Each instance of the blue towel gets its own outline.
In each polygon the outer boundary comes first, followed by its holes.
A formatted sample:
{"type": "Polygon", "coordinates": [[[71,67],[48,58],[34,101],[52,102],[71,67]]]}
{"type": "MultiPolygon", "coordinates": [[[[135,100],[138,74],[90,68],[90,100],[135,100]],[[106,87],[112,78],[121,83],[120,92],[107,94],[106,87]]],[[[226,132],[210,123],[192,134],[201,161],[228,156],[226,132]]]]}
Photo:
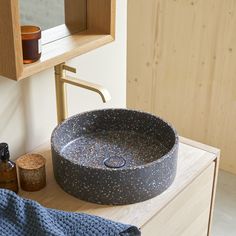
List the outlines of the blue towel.
{"type": "Polygon", "coordinates": [[[36,202],[31,200],[23,199],[11,191],[0,189],[0,235],[3,236],[101,236],[139,236],[140,232],[136,227],[115,222],[98,217],[80,213],[75,213],[65,212],[53,209],[45,208],[36,202]]]}

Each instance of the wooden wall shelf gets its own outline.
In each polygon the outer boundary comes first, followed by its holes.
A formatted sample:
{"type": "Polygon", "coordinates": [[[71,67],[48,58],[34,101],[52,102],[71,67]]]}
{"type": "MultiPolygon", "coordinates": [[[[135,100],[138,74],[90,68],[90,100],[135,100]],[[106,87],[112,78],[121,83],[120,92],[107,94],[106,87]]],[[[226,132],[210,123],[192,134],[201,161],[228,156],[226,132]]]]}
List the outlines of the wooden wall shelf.
{"type": "Polygon", "coordinates": [[[65,20],[66,24],[44,31],[43,36],[42,55],[40,60],[34,63],[25,65],[23,63],[20,27],[19,4],[18,0],[3,0],[0,4],[0,13],[1,17],[0,24],[0,75],[15,80],[19,80],[30,76],[61,63],[97,48],[113,41],[115,36],[115,20],[116,0],[65,0],[65,20]],[[77,9],[83,9],[83,13],[81,10],[75,13],[73,4],[76,4],[77,9]],[[86,29],[80,32],[84,25],[86,25],[86,29]],[[75,15],[80,13],[80,15],[75,15]]]}

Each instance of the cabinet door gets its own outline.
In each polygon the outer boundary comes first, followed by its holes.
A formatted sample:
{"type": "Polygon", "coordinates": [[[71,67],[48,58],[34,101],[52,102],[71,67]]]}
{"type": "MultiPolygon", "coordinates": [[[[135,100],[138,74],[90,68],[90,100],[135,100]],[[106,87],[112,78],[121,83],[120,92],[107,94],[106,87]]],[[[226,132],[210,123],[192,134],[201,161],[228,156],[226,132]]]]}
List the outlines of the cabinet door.
{"type": "Polygon", "coordinates": [[[172,201],[157,214],[148,222],[141,228],[142,235],[147,236],[206,236],[208,231],[210,211],[212,197],[212,193],[214,174],[215,164],[214,162],[200,175],[185,189],[172,201]]]}

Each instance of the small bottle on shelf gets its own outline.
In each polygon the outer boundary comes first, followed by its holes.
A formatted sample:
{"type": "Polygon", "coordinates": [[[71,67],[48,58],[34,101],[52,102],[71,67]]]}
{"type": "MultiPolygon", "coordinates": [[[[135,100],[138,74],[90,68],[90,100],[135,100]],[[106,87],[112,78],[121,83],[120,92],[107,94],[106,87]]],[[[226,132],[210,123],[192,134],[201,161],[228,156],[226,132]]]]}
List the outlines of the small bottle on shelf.
{"type": "Polygon", "coordinates": [[[9,151],[8,144],[4,143],[0,143],[0,188],[2,188],[10,190],[15,192],[16,194],[18,191],[18,184],[17,177],[16,164],[9,159],[10,157],[9,151]]]}

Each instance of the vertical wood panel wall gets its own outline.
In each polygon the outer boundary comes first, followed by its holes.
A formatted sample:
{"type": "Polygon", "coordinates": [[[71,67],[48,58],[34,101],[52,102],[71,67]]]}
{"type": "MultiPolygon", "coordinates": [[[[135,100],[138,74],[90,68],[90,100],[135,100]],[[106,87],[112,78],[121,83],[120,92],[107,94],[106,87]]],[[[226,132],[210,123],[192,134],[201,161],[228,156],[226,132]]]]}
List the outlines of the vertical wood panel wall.
{"type": "Polygon", "coordinates": [[[141,109],[157,114],[173,123],[180,135],[185,136],[222,149],[221,168],[236,174],[236,0],[230,0],[145,0],[128,0],[128,81],[127,104],[129,108],[141,109]]]}

